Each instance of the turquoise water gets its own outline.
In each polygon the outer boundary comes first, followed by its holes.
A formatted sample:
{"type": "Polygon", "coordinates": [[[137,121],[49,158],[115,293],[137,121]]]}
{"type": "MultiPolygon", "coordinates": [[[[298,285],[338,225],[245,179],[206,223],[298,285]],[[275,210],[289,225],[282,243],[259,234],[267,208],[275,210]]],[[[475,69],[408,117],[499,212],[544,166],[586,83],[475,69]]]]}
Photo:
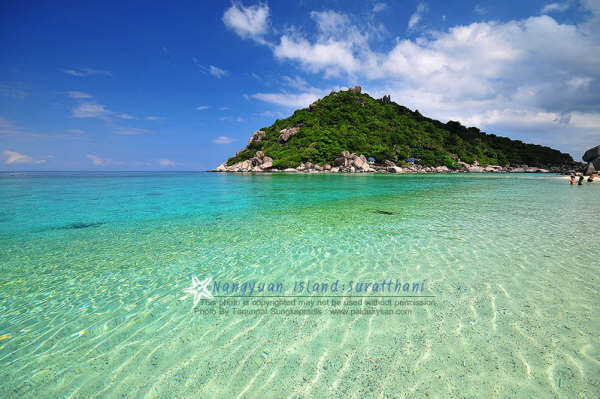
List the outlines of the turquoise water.
{"type": "Polygon", "coordinates": [[[571,188],[562,177],[547,175],[227,175],[200,173],[1,173],[0,184],[0,397],[7,398],[426,398],[597,398],[600,394],[600,317],[598,217],[600,213],[600,183],[571,188]],[[285,292],[261,292],[254,295],[298,296],[295,304],[234,303],[262,298],[216,298],[193,305],[193,295],[182,292],[192,284],[192,276],[223,282],[281,282],[285,292]],[[425,283],[422,292],[292,293],[294,282],[375,282],[387,279],[425,283]],[[423,296],[428,298],[381,298],[378,305],[364,303],[368,298],[387,295],[423,296]],[[387,299],[413,304],[386,305],[387,299]],[[319,309],[320,315],[301,311],[319,309]]]}

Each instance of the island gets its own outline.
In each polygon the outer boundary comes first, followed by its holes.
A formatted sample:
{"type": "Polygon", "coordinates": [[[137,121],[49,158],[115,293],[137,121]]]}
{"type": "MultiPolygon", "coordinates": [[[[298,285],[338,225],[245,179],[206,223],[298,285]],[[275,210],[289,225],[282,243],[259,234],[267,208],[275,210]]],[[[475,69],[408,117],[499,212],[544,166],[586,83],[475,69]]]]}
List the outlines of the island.
{"type": "Polygon", "coordinates": [[[441,122],[424,116],[417,110],[413,111],[392,101],[388,94],[377,100],[362,91],[360,85],[347,90],[335,91],[311,104],[306,108],[297,110],[288,118],[276,120],[271,126],[255,131],[249,139],[247,146],[212,171],[237,173],[274,172],[312,173],[316,172],[339,173],[426,173],[471,172],[544,172],[565,173],[578,172],[584,165],[574,161],[570,155],[551,148],[485,133],[474,127],[466,127],[456,121],[441,122]]]}

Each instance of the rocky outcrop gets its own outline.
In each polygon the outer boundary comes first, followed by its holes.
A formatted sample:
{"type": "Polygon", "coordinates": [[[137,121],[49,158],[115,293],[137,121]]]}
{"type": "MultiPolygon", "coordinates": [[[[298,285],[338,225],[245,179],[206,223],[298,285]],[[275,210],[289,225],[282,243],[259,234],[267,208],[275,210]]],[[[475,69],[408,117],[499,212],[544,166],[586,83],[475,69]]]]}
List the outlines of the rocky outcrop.
{"type": "MultiPolygon", "coordinates": [[[[518,165],[508,166],[490,165],[483,167],[476,160],[471,164],[460,161],[457,156],[455,160],[460,167],[454,170],[442,165],[436,167],[419,165],[414,163],[408,164],[404,163],[403,167],[398,166],[390,160],[385,160],[381,164],[371,165],[364,154],[357,154],[347,151],[343,151],[340,157],[335,159],[333,165],[327,163],[323,165],[302,162],[297,168],[273,169],[273,159],[266,155],[264,151],[257,151],[253,157],[229,166],[224,163],[211,171],[218,172],[278,172],[311,173],[384,173],[396,174],[405,173],[454,173],[459,172],[482,173],[565,173],[572,166],[556,167],[548,169],[518,165]]],[[[297,133],[298,127],[282,129],[282,133],[290,133],[293,128],[297,133]]],[[[591,171],[597,170],[591,161],[588,165],[591,171]]],[[[260,140],[260,135],[257,130],[254,135],[260,140]]],[[[593,161],[598,160],[600,157],[595,157],[593,161]]]]}
{"type": "Polygon", "coordinates": [[[297,134],[300,129],[299,125],[294,127],[288,127],[280,131],[280,134],[278,138],[278,142],[283,144],[287,142],[291,137],[297,134]]]}
{"type": "Polygon", "coordinates": [[[255,131],[251,137],[248,142],[248,146],[249,145],[253,142],[259,142],[266,136],[266,132],[261,130],[257,130],[259,131],[255,131]]]}
{"type": "Polygon", "coordinates": [[[352,91],[355,94],[360,94],[362,89],[361,90],[361,86],[355,86],[355,87],[348,90],[352,91]]]}
{"type": "Polygon", "coordinates": [[[585,152],[582,158],[584,162],[588,162],[584,169],[584,175],[590,175],[600,170],[600,145],[597,146],[590,149],[585,152]]]}
{"type": "Polygon", "coordinates": [[[262,172],[269,171],[273,166],[273,159],[270,157],[265,155],[264,151],[257,151],[254,157],[247,160],[238,162],[232,165],[228,166],[224,163],[220,165],[212,171],[221,172],[262,172]]]}

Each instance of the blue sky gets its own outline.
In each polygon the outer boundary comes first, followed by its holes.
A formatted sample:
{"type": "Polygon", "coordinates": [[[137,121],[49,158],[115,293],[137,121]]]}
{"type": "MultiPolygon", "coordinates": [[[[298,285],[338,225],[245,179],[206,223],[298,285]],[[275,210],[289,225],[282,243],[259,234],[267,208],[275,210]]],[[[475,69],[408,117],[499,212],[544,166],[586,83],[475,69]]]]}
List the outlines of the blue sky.
{"type": "Polygon", "coordinates": [[[245,145],[252,132],[336,89],[359,85],[375,98],[389,93],[394,101],[444,122],[451,119],[500,135],[559,148],[579,159],[584,150],[600,143],[600,1],[466,1],[459,4],[442,1],[314,1],[274,2],[185,1],[168,4],[126,1],[83,2],[79,1],[2,2],[0,15],[0,170],[203,170],[215,167],[245,145]]]}

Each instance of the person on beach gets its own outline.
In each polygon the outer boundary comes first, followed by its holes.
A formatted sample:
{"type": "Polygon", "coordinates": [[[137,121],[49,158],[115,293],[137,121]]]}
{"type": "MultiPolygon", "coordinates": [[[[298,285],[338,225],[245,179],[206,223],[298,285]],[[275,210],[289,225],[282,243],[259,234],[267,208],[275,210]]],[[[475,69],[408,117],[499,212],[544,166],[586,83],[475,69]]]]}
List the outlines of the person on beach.
{"type": "Polygon", "coordinates": [[[574,185],[575,183],[575,174],[573,173],[571,173],[570,178],[570,185],[574,185]]]}
{"type": "Polygon", "coordinates": [[[581,175],[578,181],[578,185],[583,185],[584,178],[583,174],[582,177],[581,175]]]}

